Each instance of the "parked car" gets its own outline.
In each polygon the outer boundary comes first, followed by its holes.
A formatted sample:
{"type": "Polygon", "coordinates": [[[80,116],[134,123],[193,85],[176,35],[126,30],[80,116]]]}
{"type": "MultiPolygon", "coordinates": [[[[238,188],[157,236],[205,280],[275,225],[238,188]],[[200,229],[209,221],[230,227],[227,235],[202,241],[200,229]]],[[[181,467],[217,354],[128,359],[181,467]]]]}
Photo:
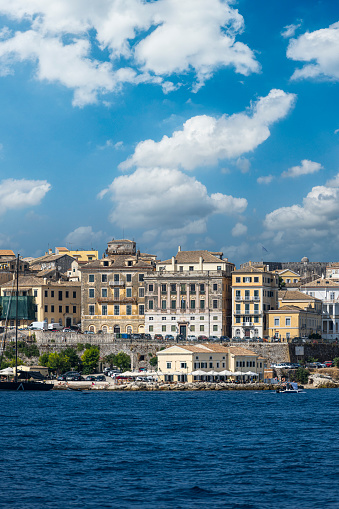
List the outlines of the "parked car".
{"type": "Polygon", "coordinates": [[[323,367],[322,364],[323,363],[317,362],[312,362],[308,364],[308,367],[316,369],[318,369],[323,367]]]}
{"type": "Polygon", "coordinates": [[[198,336],[198,341],[206,341],[208,340],[207,336],[203,335],[199,335],[201,336],[198,336]]]}
{"type": "Polygon", "coordinates": [[[215,336],[211,335],[213,336],[209,336],[208,340],[211,341],[215,341],[219,342],[219,337],[215,336]]]}
{"type": "Polygon", "coordinates": [[[66,381],[66,376],[62,375],[61,375],[57,377],[57,380],[60,381],[66,381]]]}
{"type": "Polygon", "coordinates": [[[155,340],[163,340],[163,336],[160,334],[155,334],[154,339],[155,340]]]}
{"type": "Polygon", "coordinates": [[[143,339],[147,340],[151,340],[152,338],[150,334],[146,333],[144,334],[143,335],[143,339]]]}
{"type": "Polygon", "coordinates": [[[188,335],[187,338],[188,341],[197,341],[197,337],[194,335],[188,335]]]}
{"type": "Polygon", "coordinates": [[[179,341],[185,341],[185,336],[181,334],[179,334],[176,336],[176,340],[179,341]]]}
{"type": "Polygon", "coordinates": [[[79,375],[68,375],[66,378],[67,381],[79,381],[83,380],[83,377],[82,376],[78,374],[79,375]]]}
{"type": "Polygon", "coordinates": [[[69,327],[65,327],[63,330],[63,332],[72,332],[72,329],[69,327]]]}
{"type": "Polygon", "coordinates": [[[172,341],[174,340],[174,336],[169,334],[165,336],[165,340],[168,341],[172,341]]]}
{"type": "Polygon", "coordinates": [[[96,380],[96,376],[92,375],[87,375],[89,376],[86,376],[85,380],[88,381],[94,381],[96,380]]]}
{"type": "Polygon", "coordinates": [[[99,375],[95,377],[96,381],[106,381],[106,377],[103,375],[99,375]]]}
{"type": "Polygon", "coordinates": [[[92,331],[86,330],[88,331],[84,331],[84,334],[94,334],[94,332],[92,331]]]}
{"type": "Polygon", "coordinates": [[[131,335],[131,339],[138,340],[142,339],[141,334],[137,333],[131,335]]]}
{"type": "Polygon", "coordinates": [[[220,342],[229,342],[231,341],[229,337],[227,336],[220,336],[220,342]]]}
{"type": "Polygon", "coordinates": [[[240,342],[241,340],[242,339],[238,336],[236,336],[232,338],[232,341],[235,342],[240,342]]]}
{"type": "Polygon", "coordinates": [[[333,362],[331,361],[324,361],[325,367],[333,367],[333,362]]]}

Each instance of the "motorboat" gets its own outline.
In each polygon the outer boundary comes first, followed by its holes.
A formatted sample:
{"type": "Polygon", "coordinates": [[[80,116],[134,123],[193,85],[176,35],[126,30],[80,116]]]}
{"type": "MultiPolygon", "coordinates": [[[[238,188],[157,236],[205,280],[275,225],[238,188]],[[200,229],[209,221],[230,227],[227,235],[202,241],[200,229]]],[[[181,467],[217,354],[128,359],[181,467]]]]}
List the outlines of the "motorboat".
{"type": "Polygon", "coordinates": [[[298,384],[295,382],[287,382],[282,386],[277,388],[276,391],[278,393],[292,393],[290,394],[300,393],[304,392],[302,388],[298,387],[298,384]]]}

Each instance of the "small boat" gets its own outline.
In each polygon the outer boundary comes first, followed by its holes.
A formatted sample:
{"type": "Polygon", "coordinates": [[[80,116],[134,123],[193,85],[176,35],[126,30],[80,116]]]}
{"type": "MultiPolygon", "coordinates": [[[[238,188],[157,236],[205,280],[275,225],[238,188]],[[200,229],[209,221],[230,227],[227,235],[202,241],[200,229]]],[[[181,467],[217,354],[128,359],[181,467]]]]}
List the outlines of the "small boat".
{"type": "Polygon", "coordinates": [[[302,388],[299,388],[297,383],[295,382],[287,382],[286,384],[281,387],[278,387],[276,391],[278,393],[292,393],[290,394],[296,393],[300,393],[304,392],[302,388]]]}

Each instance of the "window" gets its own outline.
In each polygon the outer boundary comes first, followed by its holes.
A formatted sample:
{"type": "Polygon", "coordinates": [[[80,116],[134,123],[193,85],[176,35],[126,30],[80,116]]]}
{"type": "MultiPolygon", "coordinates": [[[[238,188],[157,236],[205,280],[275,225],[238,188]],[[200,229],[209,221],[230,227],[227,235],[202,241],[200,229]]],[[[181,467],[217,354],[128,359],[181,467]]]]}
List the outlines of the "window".
{"type": "Polygon", "coordinates": [[[182,310],[185,310],[186,308],[186,301],[183,299],[181,299],[181,306],[180,306],[182,310]]]}
{"type": "Polygon", "coordinates": [[[143,282],[144,280],[144,274],[139,274],[138,278],[139,282],[143,282]]]}
{"type": "Polygon", "coordinates": [[[51,293],[51,297],[54,298],[54,290],[52,290],[51,293]]]}
{"type": "Polygon", "coordinates": [[[153,321],[153,317],[150,316],[149,319],[151,321],[153,321]]]}
{"type": "Polygon", "coordinates": [[[62,313],[62,306],[59,306],[59,313],[62,313]]]}
{"type": "Polygon", "coordinates": [[[246,283],[250,283],[252,282],[252,278],[247,276],[248,277],[243,277],[243,282],[246,283]]]}
{"type": "Polygon", "coordinates": [[[213,309],[217,309],[218,307],[218,301],[217,300],[213,300],[212,306],[213,304],[213,309]]]}
{"type": "Polygon", "coordinates": [[[90,274],[88,277],[88,282],[94,282],[94,274],[90,274]]]}
{"type": "Polygon", "coordinates": [[[254,277],[254,283],[259,283],[259,277],[255,276],[257,277],[254,277]]]}
{"type": "Polygon", "coordinates": [[[181,294],[185,294],[186,292],[186,286],[185,284],[181,284],[180,287],[180,292],[181,294]]]}
{"type": "Polygon", "coordinates": [[[218,320],[218,316],[213,316],[213,320],[218,320]]]}
{"type": "Polygon", "coordinates": [[[213,289],[215,292],[216,290],[217,292],[218,286],[215,282],[213,285],[213,289]]]}
{"type": "Polygon", "coordinates": [[[175,332],[176,330],[176,326],[175,325],[171,325],[171,332],[175,332]]]}
{"type": "Polygon", "coordinates": [[[150,325],[149,328],[149,332],[153,332],[153,325],[150,325]]]}
{"type": "Polygon", "coordinates": [[[207,368],[207,362],[201,362],[201,368],[207,368]]]}
{"type": "Polygon", "coordinates": [[[183,266],[179,266],[179,271],[182,272],[183,272],[183,266]]]}
{"type": "Polygon", "coordinates": [[[196,289],[196,288],[195,284],[190,284],[190,291],[191,293],[195,293],[196,289]]]}
{"type": "Polygon", "coordinates": [[[192,316],[190,318],[191,322],[193,320],[195,320],[195,318],[196,317],[192,316]]]}
{"type": "Polygon", "coordinates": [[[65,294],[65,298],[69,298],[69,291],[66,291],[65,294]]]}
{"type": "Polygon", "coordinates": [[[200,320],[204,320],[204,316],[200,316],[200,320]]]}
{"type": "Polygon", "coordinates": [[[76,306],[73,306],[73,314],[77,313],[76,312],[76,306]]]}
{"type": "Polygon", "coordinates": [[[194,270],[194,266],[189,266],[189,271],[193,271],[194,270]]]}
{"type": "Polygon", "coordinates": [[[195,300],[191,300],[190,303],[190,307],[191,309],[195,309],[195,302],[196,304],[195,300]]]}
{"type": "Polygon", "coordinates": [[[218,331],[218,326],[217,325],[213,325],[213,330],[214,332],[218,331]]]}
{"type": "Polygon", "coordinates": [[[54,313],[54,305],[51,305],[51,312],[54,313]]]}
{"type": "Polygon", "coordinates": [[[176,292],[176,284],[171,284],[171,292],[176,292]]]}
{"type": "Polygon", "coordinates": [[[48,297],[48,292],[46,289],[44,292],[44,296],[47,297],[48,297]]]}
{"type": "Polygon", "coordinates": [[[95,313],[95,306],[93,305],[89,305],[89,315],[94,315],[95,313]]]}
{"type": "Polygon", "coordinates": [[[132,275],[131,274],[127,274],[126,276],[126,280],[127,282],[131,282],[132,280],[132,275]]]}
{"type": "Polygon", "coordinates": [[[291,325],[291,319],[290,317],[286,317],[285,324],[286,322],[286,327],[292,326],[291,325]]]}
{"type": "Polygon", "coordinates": [[[142,298],[144,297],[144,289],[145,288],[141,287],[139,289],[139,297],[142,298]]]}
{"type": "Polygon", "coordinates": [[[166,332],[166,325],[162,325],[162,332],[166,332]]]}
{"type": "Polygon", "coordinates": [[[162,310],[166,310],[167,305],[165,304],[167,304],[166,300],[162,300],[161,303],[161,308],[162,310]]]}
{"type": "Polygon", "coordinates": [[[220,271],[221,270],[221,266],[217,266],[217,271],[220,271]]]}
{"type": "Polygon", "coordinates": [[[89,298],[94,298],[94,288],[90,288],[89,291],[89,298]]]}
{"type": "Polygon", "coordinates": [[[61,301],[63,297],[62,296],[62,291],[58,291],[58,300],[61,301]]]}
{"type": "Polygon", "coordinates": [[[191,325],[190,328],[191,332],[195,332],[195,325],[191,325]]]}
{"type": "Polygon", "coordinates": [[[167,289],[167,285],[165,284],[161,284],[161,291],[162,293],[166,293],[167,289]]]}
{"type": "Polygon", "coordinates": [[[48,312],[48,307],[46,304],[44,307],[44,311],[47,312],[48,312]]]}
{"type": "Polygon", "coordinates": [[[275,316],[274,321],[274,326],[278,326],[279,328],[280,324],[280,318],[276,318],[275,316]]]}
{"type": "Polygon", "coordinates": [[[73,297],[75,300],[76,296],[76,291],[73,291],[73,297]]]}
{"type": "Polygon", "coordinates": [[[167,369],[171,369],[172,365],[172,363],[171,362],[167,362],[166,365],[167,369]]]}
{"type": "Polygon", "coordinates": [[[69,313],[69,306],[66,306],[65,309],[65,313],[69,313]]]}
{"type": "Polygon", "coordinates": [[[126,305],[126,315],[132,315],[132,306],[130,305],[126,305]]]}
{"type": "Polygon", "coordinates": [[[114,274],[114,282],[118,283],[119,281],[119,274],[114,274]]]}
{"type": "Polygon", "coordinates": [[[200,308],[201,310],[205,309],[205,300],[200,300],[200,308]]]}
{"type": "Polygon", "coordinates": [[[38,295],[38,291],[36,290],[35,289],[33,293],[34,297],[37,297],[38,295]]]}
{"type": "Polygon", "coordinates": [[[126,296],[127,298],[132,297],[132,288],[126,288],[126,296]]]}
{"type": "Polygon", "coordinates": [[[236,283],[240,283],[241,282],[241,278],[239,277],[234,278],[236,279],[236,283]]]}
{"type": "Polygon", "coordinates": [[[171,320],[176,320],[176,319],[175,315],[174,318],[172,315],[171,320]]]}
{"type": "Polygon", "coordinates": [[[171,300],[171,309],[176,309],[176,300],[171,300]]]}
{"type": "Polygon", "coordinates": [[[145,313],[144,309],[144,305],[139,305],[139,315],[144,315],[145,313]]]}
{"type": "Polygon", "coordinates": [[[148,288],[149,290],[149,292],[153,292],[154,290],[154,285],[153,284],[149,284],[148,288]]]}
{"type": "Polygon", "coordinates": [[[102,288],[101,291],[101,295],[103,298],[107,298],[107,288],[102,288]]]}
{"type": "Polygon", "coordinates": [[[109,266],[109,262],[108,261],[104,261],[103,265],[105,266],[109,266]]]}
{"type": "Polygon", "coordinates": [[[187,363],[185,362],[181,362],[180,364],[180,368],[186,369],[187,367],[187,363]]]}
{"type": "Polygon", "coordinates": [[[205,285],[204,284],[200,284],[200,293],[204,293],[205,291],[205,285]]]}
{"type": "Polygon", "coordinates": [[[120,315],[120,306],[118,305],[114,305],[114,315],[120,315]]]}
{"type": "Polygon", "coordinates": [[[154,309],[153,305],[154,306],[153,300],[149,300],[148,304],[148,308],[149,310],[153,310],[154,309]]]}
{"type": "Polygon", "coordinates": [[[209,362],[209,368],[213,368],[213,362],[209,362]]]}
{"type": "Polygon", "coordinates": [[[203,332],[204,330],[204,325],[200,325],[200,331],[203,332]]]}
{"type": "Polygon", "coordinates": [[[101,277],[101,281],[103,282],[107,282],[107,274],[102,274],[101,277]]]}

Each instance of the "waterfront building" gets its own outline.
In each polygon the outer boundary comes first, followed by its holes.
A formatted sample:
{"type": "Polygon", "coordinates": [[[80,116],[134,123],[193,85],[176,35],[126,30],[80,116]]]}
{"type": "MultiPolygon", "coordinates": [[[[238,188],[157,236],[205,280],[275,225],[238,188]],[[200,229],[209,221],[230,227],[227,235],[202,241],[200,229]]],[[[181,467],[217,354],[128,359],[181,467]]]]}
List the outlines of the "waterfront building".
{"type": "Polygon", "coordinates": [[[286,286],[287,289],[289,285],[299,286],[297,285],[301,282],[301,278],[300,274],[290,269],[285,269],[283,270],[278,270],[276,271],[279,276],[282,280],[286,286]]]}
{"type": "Polygon", "coordinates": [[[266,314],[269,309],[278,309],[278,300],[279,278],[278,274],[273,271],[269,271],[265,265],[257,266],[247,265],[243,269],[237,270],[232,273],[232,301],[233,305],[232,322],[232,337],[239,337],[249,339],[253,337],[263,337],[268,334],[267,327],[266,314]]]}
{"type": "Polygon", "coordinates": [[[185,337],[189,335],[198,336],[218,336],[230,334],[231,316],[231,273],[235,266],[226,259],[223,259],[223,253],[204,250],[192,251],[182,251],[180,245],[177,255],[167,260],[157,262],[155,272],[148,273],[145,277],[145,324],[146,332],[151,334],[174,335],[180,334],[185,337]]]}
{"type": "Polygon", "coordinates": [[[321,313],[314,308],[310,307],[304,309],[298,306],[291,304],[285,304],[276,309],[267,311],[267,327],[268,335],[282,341],[288,341],[295,337],[307,337],[311,334],[317,333],[321,335],[321,324],[322,320],[321,313]]]}
{"type": "MultiPolygon", "coordinates": [[[[32,303],[34,307],[34,317],[30,316],[30,318],[19,320],[18,326],[27,326],[33,321],[45,321],[48,323],[58,323],[66,327],[78,324],[80,320],[81,301],[80,282],[73,282],[60,280],[56,281],[31,275],[21,275],[18,280],[19,286],[19,298],[22,306],[28,306],[32,303]]],[[[15,296],[16,288],[16,283],[14,279],[2,285],[1,290],[1,299],[11,299],[11,294],[15,296]]],[[[10,325],[15,325],[13,318],[10,325]]]]}
{"type": "Polygon", "coordinates": [[[339,339],[339,282],[331,278],[320,278],[316,280],[305,284],[300,287],[300,291],[308,295],[316,298],[322,300],[322,338],[331,341],[339,339]]]}
{"type": "Polygon", "coordinates": [[[186,345],[175,345],[157,352],[159,376],[162,380],[167,381],[191,382],[199,378],[204,374],[211,379],[218,374],[234,378],[238,376],[242,379],[242,374],[247,378],[254,378],[256,380],[262,380],[264,371],[265,360],[253,351],[240,347],[228,347],[218,344],[208,343],[208,344],[186,345]],[[226,370],[231,373],[239,373],[232,375],[226,375],[221,373],[226,370]],[[202,373],[199,375],[191,374],[197,371],[202,373]],[[254,372],[257,376],[253,375],[254,372]]]}
{"type": "Polygon", "coordinates": [[[145,285],[144,278],[151,272],[155,271],[155,255],[143,254],[136,250],[136,243],[127,239],[119,240],[112,240],[108,245],[104,257],[81,266],[81,281],[82,309],[81,314],[83,331],[119,333],[145,333],[145,285]]]}

